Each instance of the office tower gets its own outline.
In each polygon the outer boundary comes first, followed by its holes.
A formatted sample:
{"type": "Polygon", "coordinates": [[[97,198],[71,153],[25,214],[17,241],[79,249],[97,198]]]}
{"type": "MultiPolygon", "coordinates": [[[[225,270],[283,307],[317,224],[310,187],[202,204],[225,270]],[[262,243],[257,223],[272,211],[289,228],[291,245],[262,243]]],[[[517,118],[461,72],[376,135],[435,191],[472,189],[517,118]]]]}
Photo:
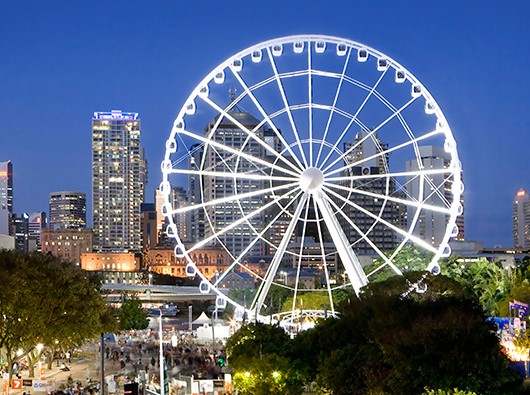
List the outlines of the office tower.
{"type": "MultiPolygon", "coordinates": [[[[188,212],[186,220],[188,223],[188,241],[195,242],[204,239],[204,210],[192,210],[188,212]]],[[[190,174],[188,177],[188,203],[190,206],[201,203],[201,182],[199,174],[190,174]]],[[[195,144],[190,147],[188,159],[188,168],[191,170],[198,170],[201,164],[203,150],[201,144],[195,144]]]]}
{"type": "Polygon", "coordinates": [[[164,203],[165,199],[159,188],[156,188],[154,194],[155,207],[156,215],[156,233],[157,237],[156,240],[153,240],[154,244],[157,244],[162,232],[165,232],[166,229],[165,224],[165,217],[162,212],[162,207],[164,203]]]}
{"type": "MultiPolygon", "coordinates": [[[[176,226],[177,232],[180,240],[184,242],[189,240],[188,229],[189,222],[187,220],[189,216],[188,213],[183,213],[179,214],[174,214],[174,222],[176,226]]],[[[173,187],[171,193],[170,197],[172,206],[174,208],[186,207],[188,205],[187,196],[187,192],[184,188],[180,187],[173,187]]]]}
{"type": "Polygon", "coordinates": [[[33,212],[28,214],[28,221],[29,247],[29,251],[37,251],[41,252],[41,238],[42,230],[47,227],[47,218],[45,212],[33,212]]]}
{"type": "Polygon", "coordinates": [[[142,247],[142,251],[148,250],[157,245],[158,241],[157,222],[157,214],[154,203],[141,203],[141,211],[142,247]]]}
{"type": "MultiPolygon", "coordinates": [[[[423,184],[423,191],[420,192],[419,187],[420,179],[417,177],[407,180],[407,189],[411,196],[423,196],[423,203],[439,207],[446,207],[448,202],[452,202],[452,180],[445,180],[447,174],[432,174],[428,176],[423,184]]],[[[433,245],[439,245],[445,234],[449,218],[448,214],[443,213],[432,210],[421,210],[420,214],[414,227],[414,233],[433,245]]],[[[450,157],[443,148],[432,146],[420,146],[419,148],[421,163],[424,169],[443,169],[450,167],[450,157]]],[[[413,172],[418,170],[418,160],[410,160],[406,162],[406,172],[413,172]]],[[[407,216],[409,221],[408,227],[412,224],[409,222],[413,219],[416,208],[412,206],[409,207],[407,216]]],[[[457,219],[456,224],[460,223],[462,227],[460,236],[463,240],[463,215],[457,219]]]]}
{"type": "Polygon", "coordinates": [[[26,213],[22,213],[20,216],[15,213],[13,216],[13,224],[15,232],[15,250],[22,253],[26,253],[30,252],[29,245],[29,215],[26,213]]]}
{"type": "MultiPolygon", "coordinates": [[[[196,242],[204,239],[204,210],[191,210],[187,216],[189,241],[196,242]]],[[[200,204],[202,199],[201,190],[201,185],[200,176],[197,174],[190,174],[188,177],[188,194],[187,198],[189,206],[190,205],[200,204]]],[[[188,166],[190,170],[198,170],[202,160],[203,150],[201,144],[196,144],[190,147],[188,161],[188,166]]]]}
{"type": "Polygon", "coordinates": [[[82,229],[86,227],[86,194],[81,192],[69,191],[50,192],[49,205],[49,228],[55,230],[78,229],[82,229]]]}
{"type": "Polygon", "coordinates": [[[530,248],[530,197],[524,189],[520,189],[516,194],[513,207],[513,228],[514,248],[530,248]]]}
{"type": "Polygon", "coordinates": [[[142,247],[141,236],[141,215],[140,206],[144,199],[144,192],[147,179],[147,166],[144,154],[144,150],[140,144],[140,121],[138,113],[126,113],[119,110],[114,110],[110,112],[95,112],[92,121],[92,181],[94,250],[98,252],[125,252],[140,251],[142,247]]]}
{"type": "Polygon", "coordinates": [[[13,167],[11,161],[4,162],[0,162],[0,234],[14,236],[13,230],[11,224],[12,224],[13,206],[13,167]]]}
{"type": "MultiPolygon", "coordinates": [[[[210,244],[216,246],[221,244],[235,256],[240,256],[241,252],[255,240],[257,233],[263,229],[265,217],[263,212],[251,216],[240,225],[221,232],[225,228],[246,216],[259,210],[265,203],[265,198],[262,194],[242,200],[228,201],[220,204],[210,205],[205,208],[205,224],[204,235],[206,239],[212,236],[216,236],[210,244]]],[[[254,139],[248,139],[248,134],[226,118],[214,120],[205,128],[205,132],[211,139],[231,148],[236,149],[259,158],[265,158],[265,149],[254,139]]],[[[264,181],[253,179],[237,179],[208,175],[203,176],[202,193],[206,202],[247,193],[264,188],[264,181]]],[[[213,149],[209,147],[203,153],[204,168],[214,172],[232,172],[237,169],[237,173],[260,174],[260,167],[253,162],[234,155],[227,151],[213,149]]],[[[254,130],[260,122],[253,116],[234,107],[230,115],[249,130],[254,130]]],[[[258,240],[247,255],[264,255],[264,240],[258,240]]],[[[255,129],[255,136],[264,140],[264,127],[255,129]]]]}
{"type": "Polygon", "coordinates": [[[354,140],[344,143],[345,161],[347,165],[353,165],[341,173],[343,177],[354,177],[353,181],[345,181],[344,187],[349,189],[341,192],[342,196],[354,204],[346,204],[342,201],[336,202],[343,210],[347,218],[355,224],[358,230],[353,227],[348,220],[342,216],[338,217],[346,236],[356,252],[360,254],[376,254],[374,248],[365,240],[364,235],[382,252],[392,251],[396,248],[399,241],[398,233],[374,218],[380,218],[402,229],[406,227],[406,210],[403,206],[383,198],[387,196],[401,198],[403,193],[396,191],[396,180],[391,177],[370,177],[370,175],[389,173],[389,159],[388,154],[378,155],[388,149],[388,145],[379,139],[377,135],[363,130],[357,133],[354,140]],[[371,213],[372,216],[355,207],[355,205],[371,213]],[[352,189],[360,192],[351,192],[352,189]]]}

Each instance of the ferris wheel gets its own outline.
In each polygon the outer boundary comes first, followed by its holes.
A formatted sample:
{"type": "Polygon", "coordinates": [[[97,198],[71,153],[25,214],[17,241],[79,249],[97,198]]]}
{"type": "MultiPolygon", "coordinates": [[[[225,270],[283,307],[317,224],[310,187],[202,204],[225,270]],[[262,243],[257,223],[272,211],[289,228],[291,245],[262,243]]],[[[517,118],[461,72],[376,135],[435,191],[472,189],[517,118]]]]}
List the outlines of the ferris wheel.
{"type": "Polygon", "coordinates": [[[297,35],[267,41],[243,50],[218,65],[197,85],[180,110],[166,144],[165,158],[161,164],[163,179],[160,188],[165,200],[163,212],[168,221],[167,234],[176,242],[175,255],[186,264],[186,275],[201,277],[200,292],[217,294],[216,307],[234,307],[236,319],[276,320],[286,322],[302,322],[302,316],[336,314],[338,294],[351,291],[358,294],[369,281],[386,271],[399,275],[408,269],[396,263],[400,253],[409,246],[426,252],[428,257],[423,270],[439,273],[438,259],[450,255],[449,239],[458,235],[457,217],[462,214],[462,169],[453,135],[441,109],[422,83],[400,64],[388,56],[363,44],[342,38],[318,35],[297,35]]]}

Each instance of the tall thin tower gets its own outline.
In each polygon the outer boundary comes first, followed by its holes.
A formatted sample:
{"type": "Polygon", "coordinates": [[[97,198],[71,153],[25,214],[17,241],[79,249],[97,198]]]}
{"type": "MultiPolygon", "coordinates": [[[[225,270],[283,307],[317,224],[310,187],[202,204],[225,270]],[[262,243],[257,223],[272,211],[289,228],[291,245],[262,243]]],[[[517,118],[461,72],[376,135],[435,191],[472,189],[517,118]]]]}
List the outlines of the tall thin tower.
{"type": "Polygon", "coordinates": [[[530,248],[530,197],[524,189],[520,189],[516,194],[513,207],[513,227],[514,247],[519,248],[530,248]]]}
{"type": "Polygon", "coordinates": [[[7,161],[5,162],[0,162],[0,234],[14,236],[13,230],[11,225],[13,212],[13,169],[11,161],[7,161]]]}
{"type": "Polygon", "coordinates": [[[140,251],[142,247],[141,240],[141,214],[140,205],[144,201],[145,185],[147,181],[147,166],[144,154],[144,150],[140,144],[140,121],[138,113],[126,113],[119,110],[114,110],[110,112],[95,112],[92,121],[92,179],[94,250],[104,252],[125,252],[140,251]]]}

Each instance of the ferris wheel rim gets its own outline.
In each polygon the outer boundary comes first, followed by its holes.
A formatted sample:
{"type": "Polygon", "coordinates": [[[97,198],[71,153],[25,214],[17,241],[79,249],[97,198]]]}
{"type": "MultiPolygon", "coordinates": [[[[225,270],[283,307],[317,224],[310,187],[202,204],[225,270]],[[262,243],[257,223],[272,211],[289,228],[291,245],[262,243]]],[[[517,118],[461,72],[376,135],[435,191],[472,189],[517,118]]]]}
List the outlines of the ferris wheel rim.
{"type": "MultiPolygon", "coordinates": [[[[184,103],[188,103],[200,96],[200,90],[211,81],[219,71],[228,69],[235,59],[242,59],[250,55],[255,51],[273,47],[275,45],[291,44],[298,41],[315,43],[322,41],[333,44],[340,45],[345,45],[358,50],[366,50],[369,54],[378,58],[383,58],[387,60],[390,66],[397,70],[403,70],[406,74],[407,78],[411,83],[418,84],[421,88],[421,96],[434,105],[434,114],[444,130],[443,134],[449,142],[449,148],[452,159],[458,161],[458,154],[456,148],[456,143],[450,128],[443,113],[433,97],[420,81],[415,78],[414,75],[397,62],[383,53],[361,43],[354,41],[332,36],[320,35],[292,35],[266,41],[247,48],[228,58],[211,71],[197,86],[184,103]]],[[[437,250],[427,268],[432,269],[444,252],[441,248],[437,250]]],[[[449,223],[454,223],[456,216],[454,208],[459,205],[459,199],[453,199],[451,206],[452,211],[449,223]]],[[[451,171],[454,178],[454,183],[461,184],[460,173],[461,167],[451,171]]],[[[175,124],[184,120],[185,116],[185,104],[181,109],[176,119],[175,124]]],[[[450,232],[447,230],[440,245],[446,245],[450,237],[450,232]]],[[[230,303],[239,308],[247,308],[230,299],[230,303]]],[[[171,132],[170,138],[174,138],[177,133],[175,125],[171,132]]],[[[219,296],[224,296],[223,292],[218,291],[215,286],[211,289],[216,292],[219,296]]],[[[169,161],[170,154],[167,150],[164,161],[169,161]]],[[[197,272],[204,281],[208,281],[200,271],[197,272]]],[[[194,263],[186,252],[185,254],[190,264],[194,263]]],[[[164,182],[168,181],[168,174],[164,172],[164,182]]],[[[181,240],[176,235],[177,244],[182,244],[181,240]]],[[[405,237],[401,245],[402,246],[408,241],[405,237]]],[[[460,194],[455,193],[455,196],[460,196],[460,194]]],[[[232,257],[236,261],[236,257],[232,257]]]]}

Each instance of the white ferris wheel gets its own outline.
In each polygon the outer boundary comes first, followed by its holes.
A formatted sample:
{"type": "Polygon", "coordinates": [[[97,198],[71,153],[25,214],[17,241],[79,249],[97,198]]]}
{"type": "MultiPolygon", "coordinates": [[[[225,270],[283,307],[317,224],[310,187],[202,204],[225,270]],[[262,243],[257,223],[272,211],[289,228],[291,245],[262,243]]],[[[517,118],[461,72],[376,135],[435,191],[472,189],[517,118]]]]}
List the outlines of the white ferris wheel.
{"type": "Polygon", "coordinates": [[[167,140],[160,189],[165,198],[163,212],[169,223],[166,233],[176,242],[175,255],[186,263],[186,274],[201,277],[200,292],[217,294],[216,307],[233,306],[236,319],[276,320],[286,323],[302,322],[301,316],[335,314],[339,292],[350,291],[357,293],[375,276],[388,269],[399,276],[406,269],[397,265],[395,259],[405,246],[411,245],[427,252],[426,271],[439,272],[438,259],[450,255],[449,239],[458,235],[457,218],[462,213],[461,196],[463,187],[456,143],[442,110],[422,83],[400,64],[388,56],[363,44],[342,38],[318,35],[297,35],[267,41],[243,50],[218,65],[197,85],[180,110],[167,140]],[[254,290],[236,291],[244,283],[254,290]],[[184,186],[177,194],[175,187],[184,186]]]}

